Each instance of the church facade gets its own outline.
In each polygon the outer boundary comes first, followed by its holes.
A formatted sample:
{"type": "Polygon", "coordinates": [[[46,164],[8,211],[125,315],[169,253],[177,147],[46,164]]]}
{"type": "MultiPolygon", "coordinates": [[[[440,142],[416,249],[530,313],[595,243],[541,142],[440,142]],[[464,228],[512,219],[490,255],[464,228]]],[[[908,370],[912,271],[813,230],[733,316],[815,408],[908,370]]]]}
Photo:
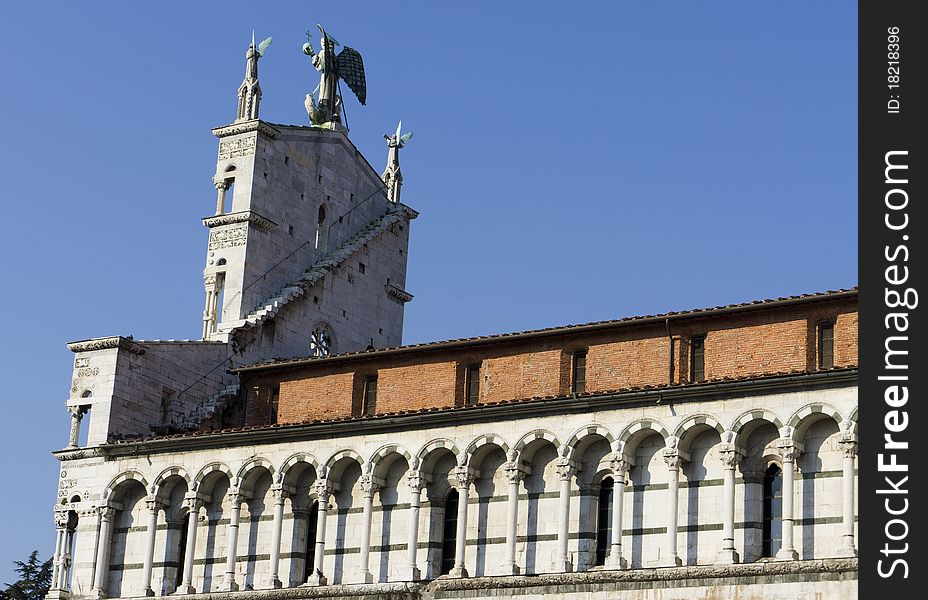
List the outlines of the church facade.
{"type": "Polygon", "coordinates": [[[357,150],[338,121],[299,127],[260,120],[259,48],[251,43],[235,123],[212,130],[218,139],[215,212],[202,220],[208,230],[201,340],[140,340],[119,336],[71,342],[75,358],[69,399],[70,433],[66,447],[53,453],[61,464],[55,519],[55,568],[50,598],[120,598],[177,595],[217,598],[478,598],[545,595],[566,598],[836,598],[856,596],[857,289],[841,290],[658,315],[406,346],[401,346],[409,233],[416,211],[400,202],[399,153],[410,135],[387,136],[387,169],[379,175],[357,150]]]}

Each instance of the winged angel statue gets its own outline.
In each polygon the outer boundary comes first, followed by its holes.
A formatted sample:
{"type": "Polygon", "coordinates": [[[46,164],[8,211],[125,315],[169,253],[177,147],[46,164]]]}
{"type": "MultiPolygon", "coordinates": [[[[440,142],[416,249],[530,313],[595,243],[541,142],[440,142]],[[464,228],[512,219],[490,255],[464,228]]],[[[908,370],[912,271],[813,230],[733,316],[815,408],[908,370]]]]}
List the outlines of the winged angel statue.
{"type": "Polygon", "coordinates": [[[315,125],[321,125],[332,122],[341,123],[342,101],[339,83],[340,78],[356,96],[362,106],[366,104],[366,82],[363,61],[359,52],[346,46],[336,55],[335,48],[339,43],[327,33],[321,25],[317,25],[321,35],[319,53],[315,52],[312,45],[311,31],[307,31],[307,42],[303,46],[303,53],[311,57],[313,66],[320,74],[320,83],[312,93],[306,95],[305,106],[311,122],[315,125]]]}

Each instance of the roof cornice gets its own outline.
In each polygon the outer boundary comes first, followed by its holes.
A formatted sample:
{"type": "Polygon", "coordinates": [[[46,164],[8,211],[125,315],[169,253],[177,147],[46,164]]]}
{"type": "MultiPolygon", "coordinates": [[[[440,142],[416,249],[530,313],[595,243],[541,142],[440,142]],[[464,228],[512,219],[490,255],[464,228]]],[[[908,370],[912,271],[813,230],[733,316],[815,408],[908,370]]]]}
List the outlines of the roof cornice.
{"type": "Polygon", "coordinates": [[[250,222],[260,229],[265,231],[269,231],[278,225],[277,223],[252,211],[249,210],[201,218],[203,225],[210,228],[218,226],[240,223],[245,222],[250,222]]]}
{"type": "Polygon", "coordinates": [[[66,345],[72,352],[77,353],[118,348],[122,348],[134,354],[141,355],[145,353],[145,347],[133,341],[131,336],[126,337],[120,336],[111,336],[79,341],[70,342],[66,345]]]}
{"type": "Polygon", "coordinates": [[[281,132],[270,124],[257,119],[213,128],[211,133],[219,138],[257,131],[273,139],[275,139],[280,136],[281,132]]]}

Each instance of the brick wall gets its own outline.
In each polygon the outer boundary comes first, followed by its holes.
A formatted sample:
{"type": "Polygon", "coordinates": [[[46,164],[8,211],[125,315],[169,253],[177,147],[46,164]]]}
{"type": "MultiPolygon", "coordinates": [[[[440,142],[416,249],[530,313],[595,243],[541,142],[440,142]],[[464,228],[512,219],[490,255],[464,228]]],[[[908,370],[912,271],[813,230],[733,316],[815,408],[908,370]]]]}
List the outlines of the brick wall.
{"type": "MultiPolygon", "coordinates": [[[[467,365],[480,363],[480,403],[569,394],[571,387],[571,357],[576,349],[587,348],[586,392],[594,392],[668,383],[669,351],[668,331],[664,323],[628,324],[593,333],[561,331],[541,339],[509,338],[487,340],[455,348],[427,348],[404,354],[363,354],[351,359],[265,372],[258,377],[245,375],[246,390],[280,383],[279,422],[288,423],[359,415],[365,378],[377,373],[377,414],[459,406],[464,402],[464,373],[467,365]]],[[[693,336],[705,336],[705,376],[708,380],[818,369],[818,326],[824,319],[835,323],[835,367],[857,364],[857,299],[844,298],[786,307],[762,308],[745,314],[696,316],[669,322],[674,344],[674,384],[690,381],[690,341],[693,336]]],[[[258,425],[267,421],[261,400],[250,392],[245,424],[258,425]]]]}

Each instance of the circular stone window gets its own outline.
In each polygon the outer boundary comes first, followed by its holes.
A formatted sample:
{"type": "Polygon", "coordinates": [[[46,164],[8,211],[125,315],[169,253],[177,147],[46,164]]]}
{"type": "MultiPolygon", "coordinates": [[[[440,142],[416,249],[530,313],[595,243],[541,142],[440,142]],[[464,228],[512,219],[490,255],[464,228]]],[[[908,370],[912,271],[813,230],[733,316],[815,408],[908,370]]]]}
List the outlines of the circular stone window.
{"type": "Polygon", "coordinates": [[[330,337],[326,329],[320,326],[315,329],[311,334],[310,347],[312,356],[319,357],[325,357],[329,355],[330,351],[330,337]]]}

